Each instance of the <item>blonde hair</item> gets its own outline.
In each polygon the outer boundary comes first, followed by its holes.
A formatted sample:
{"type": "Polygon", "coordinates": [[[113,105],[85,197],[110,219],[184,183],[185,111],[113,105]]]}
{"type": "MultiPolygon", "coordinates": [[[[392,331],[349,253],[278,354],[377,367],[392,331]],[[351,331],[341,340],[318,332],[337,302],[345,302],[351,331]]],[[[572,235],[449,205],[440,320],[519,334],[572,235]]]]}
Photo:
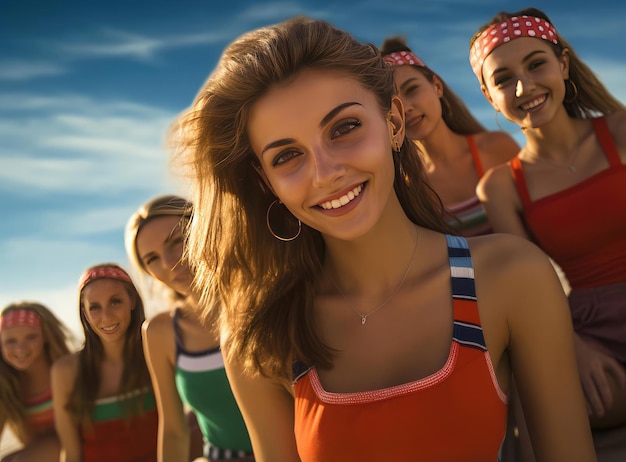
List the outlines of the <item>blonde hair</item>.
{"type": "MultiPolygon", "coordinates": [[[[50,367],[56,359],[70,352],[70,347],[74,337],[68,328],[45,306],[37,302],[23,301],[8,305],[1,311],[0,316],[19,310],[33,311],[39,315],[41,322],[41,328],[44,345],[44,354],[47,362],[50,367]]],[[[4,360],[0,354],[0,416],[6,417],[6,422],[19,440],[25,445],[31,436],[28,428],[26,412],[18,378],[18,372],[4,360]]]]}
{"type": "MultiPolygon", "coordinates": [[[[448,85],[441,76],[425,65],[422,66],[416,65],[407,65],[423,74],[428,81],[433,83],[436,77],[441,83],[443,91],[440,99],[442,114],[442,118],[446,125],[455,133],[462,135],[471,135],[487,131],[482,124],[474,117],[469,109],[463,101],[448,85]]],[[[386,38],[381,47],[381,52],[383,56],[396,52],[405,51],[413,52],[407,45],[405,38],[400,36],[386,38]]]]}
{"type": "MultiPolygon", "coordinates": [[[[216,68],[200,91],[191,108],[172,126],[171,139],[181,159],[191,167],[194,180],[194,211],[188,245],[190,260],[194,266],[196,287],[202,289],[204,311],[220,304],[208,301],[218,297],[222,298],[222,321],[229,334],[229,353],[234,355],[251,371],[289,380],[291,371],[287,358],[297,358],[321,367],[331,367],[332,352],[320,339],[313,326],[312,309],[316,283],[322,267],[325,246],[320,232],[303,224],[300,236],[295,241],[284,243],[274,239],[266,227],[266,211],[275,198],[258,175],[259,164],[248,140],[246,128],[251,107],[270,87],[291,81],[303,68],[344,72],[376,96],[382,117],[389,111],[394,93],[393,74],[374,45],[360,43],[347,33],[323,21],[297,17],[270,27],[257,29],[238,38],[226,48],[216,68]]],[[[399,153],[390,152],[396,168],[394,188],[408,217],[416,223],[433,229],[446,230],[441,202],[425,180],[414,143],[404,142],[399,153]]]]}
{"type": "MultiPolygon", "coordinates": [[[[596,117],[600,115],[608,115],[616,111],[625,109],[624,105],[612,95],[590,68],[581,60],[573,49],[557,31],[557,45],[549,42],[557,58],[561,57],[564,51],[569,55],[569,81],[574,84],[574,87],[565,83],[566,91],[563,104],[570,117],[580,119],[596,117]]],[[[554,26],[554,24],[546,14],[537,8],[527,8],[517,12],[500,12],[478,30],[470,40],[470,50],[473,44],[488,27],[512,17],[526,15],[544,19],[554,26]]]]}

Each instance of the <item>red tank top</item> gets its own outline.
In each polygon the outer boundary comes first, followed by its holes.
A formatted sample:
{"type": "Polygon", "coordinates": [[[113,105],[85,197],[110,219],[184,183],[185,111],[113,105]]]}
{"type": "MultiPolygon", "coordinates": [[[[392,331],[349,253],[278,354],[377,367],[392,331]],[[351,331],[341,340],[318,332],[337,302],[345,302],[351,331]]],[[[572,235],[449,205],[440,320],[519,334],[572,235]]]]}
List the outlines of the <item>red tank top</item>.
{"type": "Polygon", "coordinates": [[[595,132],[609,163],[608,168],[566,189],[534,201],[530,198],[521,161],[516,157],[510,163],[515,183],[523,208],[523,218],[535,241],[563,270],[573,289],[596,287],[626,281],[626,165],[622,164],[604,117],[592,120],[595,132]]]}
{"type": "Polygon", "coordinates": [[[90,428],[82,428],[83,462],[157,462],[157,452],[158,416],[153,392],[140,392],[129,398],[117,397],[99,399],[96,403],[93,414],[93,422],[90,428]],[[143,413],[128,418],[124,417],[123,401],[143,399],[143,413]]]}
{"type": "Polygon", "coordinates": [[[332,393],[324,390],[315,368],[306,368],[298,375],[294,386],[295,398],[295,433],[298,451],[302,462],[338,462],[371,460],[392,461],[422,460],[444,462],[496,462],[506,428],[506,398],[498,386],[492,364],[486,349],[479,317],[474,287],[473,270],[466,239],[447,235],[450,259],[454,317],[453,336],[447,361],[438,372],[417,381],[384,389],[354,393],[332,393]]]}

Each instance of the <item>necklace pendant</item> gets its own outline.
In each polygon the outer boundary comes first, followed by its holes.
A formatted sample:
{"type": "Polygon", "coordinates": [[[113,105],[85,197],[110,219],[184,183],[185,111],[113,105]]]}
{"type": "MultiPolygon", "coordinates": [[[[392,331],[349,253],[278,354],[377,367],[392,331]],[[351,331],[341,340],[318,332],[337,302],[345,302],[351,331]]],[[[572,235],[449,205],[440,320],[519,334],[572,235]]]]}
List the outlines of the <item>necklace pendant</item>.
{"type": "Polygon", "coordinates": [[[364,325],[366,324],[367,319],[367,315],[361,315],[361,324],[364,325]]]}

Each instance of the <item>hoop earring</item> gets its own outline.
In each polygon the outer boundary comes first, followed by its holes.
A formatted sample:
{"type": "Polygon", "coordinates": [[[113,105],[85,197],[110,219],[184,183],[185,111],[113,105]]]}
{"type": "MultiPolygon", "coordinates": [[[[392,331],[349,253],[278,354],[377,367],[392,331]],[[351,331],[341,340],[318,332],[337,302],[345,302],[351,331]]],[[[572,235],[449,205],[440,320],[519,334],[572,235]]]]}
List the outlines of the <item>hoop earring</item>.
{"type": "Polygon", "coordinates": [[[578,94],[578,90],[576,84],[570,79],[564,80],[565,84],[565,96],[564,103],[570,104],[575,102],[577,99],[578,94]],[[569,92],[570,91],[568,91],[570,87],[572,88],[570,97],[569,100],[567,96],[569,92]],[[568,88],[568,81],[570,85],[568,88]]]}
{"type": "Polygon", "coordinates": [[[298,219],[297,221],[298,225],[298,229],[296,234],[292,237],[285,237],[281,236],[274,232],[270,223],[270,213],[275,204],[282,204],[279,199],[275,199],[269,206],[267,210],[266,217],[266,221],[267,227],[272,236],[277,239],[284,242],[289,242],[295,240],[300,235],[302,227],[301,221],[298,219]]]}

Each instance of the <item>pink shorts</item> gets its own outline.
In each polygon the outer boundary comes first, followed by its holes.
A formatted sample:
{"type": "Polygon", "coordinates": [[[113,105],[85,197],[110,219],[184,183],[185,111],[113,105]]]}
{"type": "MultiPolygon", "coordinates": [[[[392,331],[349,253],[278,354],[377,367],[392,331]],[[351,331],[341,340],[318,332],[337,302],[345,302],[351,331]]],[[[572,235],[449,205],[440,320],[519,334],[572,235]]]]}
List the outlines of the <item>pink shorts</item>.
{"type": "Polygon", "coordinates": [[[611,355],[626,366],[626,282],[614,284],[593,288],[572,290],[569,296],[569,302],[575,332],[582,338],[598,345],[602,350],[611,355]]]}

